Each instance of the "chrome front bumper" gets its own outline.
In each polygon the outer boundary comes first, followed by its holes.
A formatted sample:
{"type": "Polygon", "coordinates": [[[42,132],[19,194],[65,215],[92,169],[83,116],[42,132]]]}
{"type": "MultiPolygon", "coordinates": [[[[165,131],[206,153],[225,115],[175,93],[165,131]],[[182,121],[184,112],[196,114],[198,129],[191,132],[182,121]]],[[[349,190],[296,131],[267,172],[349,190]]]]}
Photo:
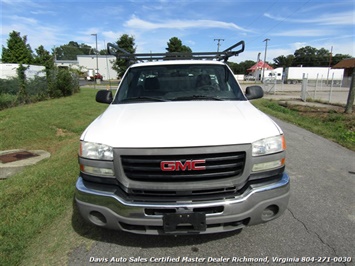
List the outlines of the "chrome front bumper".
{"type": "Polygon", "coordinates": [[[284,173],[281,179],[272,183],[251,185],[242,195],[227,199],[210,202],[194,202],[170,203],[128,202],[119,197],[112,191],[107,191],[93,189],[86,186],[82,178],[77,178],[75,198],[79,211],[85,220],[98,226],[140,234],[162,234],[213,233],[237,230],[249,225],[253,225],[263,223],[279,217],[286,210],[290,195],[290,180],[288,175],[284,173]],[[196,230],[196,227],[186,224],[185,218],[194,213],[202,213],[205,217],[205,228],[196,230]],[[166,230],[166,216],[170,216],[172,212],[179,219],[178,215],[182,213],[181,226],[177,225],[176,230],[166,230]]]}

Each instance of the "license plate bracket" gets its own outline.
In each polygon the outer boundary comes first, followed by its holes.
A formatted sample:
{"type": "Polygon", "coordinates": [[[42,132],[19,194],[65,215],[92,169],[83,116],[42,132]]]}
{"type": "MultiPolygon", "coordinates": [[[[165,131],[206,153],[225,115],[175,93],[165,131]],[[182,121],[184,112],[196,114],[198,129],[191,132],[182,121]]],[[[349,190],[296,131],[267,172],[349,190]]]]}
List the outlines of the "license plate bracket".
{"type": "Polygon", "coordinates": [[[199,232],[206,231],[206,213],[197,212],[195,213],[168,213],[163,215],[163,223],[164,231],[167,233],[183,231],[192,232],[199,232]]]}

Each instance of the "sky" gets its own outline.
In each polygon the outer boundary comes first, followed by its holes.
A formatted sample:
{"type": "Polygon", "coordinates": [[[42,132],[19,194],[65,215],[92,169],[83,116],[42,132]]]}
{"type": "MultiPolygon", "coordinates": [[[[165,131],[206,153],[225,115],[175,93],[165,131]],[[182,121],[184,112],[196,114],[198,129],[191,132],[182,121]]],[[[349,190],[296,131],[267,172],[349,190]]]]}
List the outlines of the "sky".
{"type": "Polygon", "coordinates": [[[170,38],[177,37],[194,52],[211,52],[219,50],[224,50],[241,40],[245,40],[245,51],[237,57],[232,57],[230,61],[238,63],[247,60],[257,61],[260,52],[260,59],[264,60],[266,51],[266,61],[272,63],[274,58],[282,55],[286,56],[292,54],[298,49],[306,46],[310,46],[318,49],[324,48],[336,54],[347,54],[355,58],[355,0],[270,0],[258,1],[236,0],[122,0],[73,1],[69,0],[54,1],[44,0],[0,0],[1,6],[1,48],[6,47],[10,32],[15,31],[20,32],[21,36],[27,36],[27,42],[31,47],[33,51],[42,44],[49,52],[56,47],[66,44],[71,41],[96,47],[96,38],[93,34],[97,34],[97,44],[99,50],[104,49],[107,42],[116,42],[123,33],[135,37],[136,53],[157,53],[164,52],[170,38]]]}

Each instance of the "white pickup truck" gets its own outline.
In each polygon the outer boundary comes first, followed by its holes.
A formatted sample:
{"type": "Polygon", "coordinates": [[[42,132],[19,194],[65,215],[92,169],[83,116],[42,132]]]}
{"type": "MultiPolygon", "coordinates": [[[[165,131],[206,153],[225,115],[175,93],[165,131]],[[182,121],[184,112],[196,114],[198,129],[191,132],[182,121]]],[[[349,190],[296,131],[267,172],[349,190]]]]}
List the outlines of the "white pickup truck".
{"type": "Polygon", "coordinates": [[[135,63],[128,68],[115,94],[106,90],[98,91],[96,101],[109,104],[106,111],[93,121],[81,136],[79,157],[80,175],[76,184],[75,201],[82,216],[89,222],[98,226],[140,234],[201,234],[240,230],[246,226],[263,223],[279,217],[287,207],[290,194],[290,180],[285,171],[285,139],[282,131],[276,123],[253,106],[248,100],[263,97],[263,92],[260,86],[249,86],[244,93],[227,64],[216,60],[166,60],[155,62],[135,63]]]}

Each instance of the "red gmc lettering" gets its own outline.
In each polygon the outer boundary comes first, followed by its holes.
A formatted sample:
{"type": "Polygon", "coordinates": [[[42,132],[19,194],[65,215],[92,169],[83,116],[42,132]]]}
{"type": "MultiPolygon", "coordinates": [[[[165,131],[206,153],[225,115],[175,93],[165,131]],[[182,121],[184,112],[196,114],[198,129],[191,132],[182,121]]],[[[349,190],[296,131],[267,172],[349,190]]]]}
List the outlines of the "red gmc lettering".
{"type": "Polygon", "coordinates": [[[198,165],[201,164],[205,164],[206,160],[186,160],[185,162],[177,161],[163,161],[160,163],[160,167],[162,171],[184,171],[189,170],[187,171],[196,170],[204,170],[207,168],[203,165],[198,165]]]}
{"type": "Polygon", "coordinates": [[[206,166],[202,165],[204,166],[197,166],[197,164],[205,164],[206,160],[196,160],[192,161],[192,170],[205,170],[206,168],[206,166]]]}
{"type": "Polygon", "coordinates": [[[162,171],[174,171],[176,167],[175,166],[175,162],[173,161],[162,161],[160,165],[162,171]]]}

